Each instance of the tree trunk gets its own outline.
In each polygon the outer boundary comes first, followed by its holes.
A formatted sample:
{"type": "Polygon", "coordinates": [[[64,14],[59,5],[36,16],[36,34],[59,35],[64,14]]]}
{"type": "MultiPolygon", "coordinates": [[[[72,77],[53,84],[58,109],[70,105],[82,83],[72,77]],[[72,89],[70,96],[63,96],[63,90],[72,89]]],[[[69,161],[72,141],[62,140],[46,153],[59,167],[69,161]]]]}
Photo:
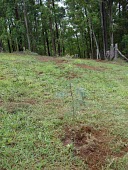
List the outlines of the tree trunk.
{"type": "MultiPolygon", "coordinates": [[[[16,37],[17,49],[19,51],[23,51],[22,40],[22,36],[20,35],[18,35],[17,39],[16,37]]],[[[19,21],[20,19],[18,10],[18,6],[19,5],[15,4],[15,15],[16,21],[19,21]]]]}
{"type": "Polygon", "coordinates": [[[28,46],[28,50],[31,51],[31,47],[29,34],[28,23],[27,16],[26,7],[25,0],[23,0],[23,8],[24,18],[26,29],[27,38],[28,46]]]}
{"type": "Polygon", "coordinates": [[[55,20],[56,30],[56,35],[58,47],[58,54],[60,57],[61,53],[60,47],[59,34],[58,25],[56,21],[55,20]]]}
{"type": "Polygon", "coordinates": [[[87,8],[85,8],[85,14],[88,19],[87,21],[88,23],[88,31],[90,39],[90,47],[91,51],[90,58],[93,58],[93,36],[91,24],[90,19],[88,15],[88,13],[89,13],[87,8]]]}
{"type": "MultiPolygon", "coordinates": [[[[46,47],[46,33],[42,30],[42,35],[43,35],[43,46],[44,46],[44,55],[46,55],[48,53],[46,52],[46,48],[48,48],[46,47]]],[[[43,29],[43,28],[42,28],[43,29]]]]}
{"type": "Polygon", "coordinates": [[[105,2],[106,4],[105,0],[102,0],[100,4],[100,8],[101,18],[102,27],[103,41],[103,45],[104,59],[106,58],[106,52],[108,47],[107,46],[107,23],[106,18],[107,20],[106,13],[105,5],[106,7],[105,2]]]}
{"type": "Polygon", "coordinates": [[[52,42],[53,54],[55,57],[56,55],[56,44],[55,41],[56,43],[55,38],[53,27],[53,24],[51,16],[51,11],[50,6],[51,2],[52,1],[48,0],[48,7],[50,12],[49,17],[49,23],[51,35],[52,42]]]}
{"type": "Polygon", "coordinates": [[[99,48],[96,36],[94,32],[94,31],[93,29],[93,34],[96,46],[97,50],[97,59],[101,59],[99,48]]]}
{"type": "Polygon", "coordinates": [[[9,39],[7,40],[9,53],[13,52],[12,51],[11,48],[10,41],[9,39]]]}
{"type": "Polygon", "coordinates": [[[114,46],[115,45],[111,44],[110,49],[110,60],[113,60],[114,58],[114,54],[115,56],[114,51],[114,46]]]}
{"type": "Polygon", "coordinates": [[[118,44],[115,44],[115,61],[118,57],[118,44]]]}
{"type": "MultiPolygon", "coordinates": [[[[86,45],[87,49],[87,51],[85,55],[90,56],[89,55],[89,47],[88,38],[86,32],[84,33],[86,45]]],[[[85,57],[86,57],[87,56],[85,56],[85,57]]]]}
{"type": "Polygon", "coordinates": [[[58,47],[56,48],[58,48],[57,51],[57,52],[60,57],[61,50],[60,52],[60,47],[59,34],[58,26],[55,12],[55,5],[54,0],[52,0],[52,4],[54,16],[55,18],[54,17],[55,22],[56,34],[56,42],[58,47]]]}
{"type": "Polygon", "coordinates": [[[0,39],[0,52],[3,52],[2,41],[0,39]]]}
{"type": "Polygon", "coordinates": [[[51,56],[49,44],[48,33],[47,35],[47,30],[45,30],[46,35],[46,39],[47,49],[48,56],[51,56]]]}
{"type": "Polygon", "coordinates": [[[81,56],[81,52],[79,43],[79,39],[77,33],[76,34],[77,42],[78,52],[79,58],[81,56]]]}
{"type": "Polygon", "coordinates": [[[113,35],[113,14],[112,16],[113,12],[113,9],[112,11],[113,5],[113,0],[109,0],[109,10],[110,24],[110,35],[111,45],[114,44],[113,35]]]}

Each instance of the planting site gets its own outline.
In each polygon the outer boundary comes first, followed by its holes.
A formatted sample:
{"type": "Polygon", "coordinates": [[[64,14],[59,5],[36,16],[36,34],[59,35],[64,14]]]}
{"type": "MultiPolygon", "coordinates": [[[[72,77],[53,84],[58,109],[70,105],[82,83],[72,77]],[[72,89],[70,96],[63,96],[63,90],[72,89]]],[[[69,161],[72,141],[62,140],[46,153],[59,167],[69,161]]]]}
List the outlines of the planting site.
{"type": "Polygon", "coordinates": [[[6,53],[1,53],[0,56],[0,170],[128,170],[128,63],[120,59],[116,61],[81,59],[73,59],[70,57],[51,57],[35,55],[27,55],[15,53],[10,54],[6,53]]]}

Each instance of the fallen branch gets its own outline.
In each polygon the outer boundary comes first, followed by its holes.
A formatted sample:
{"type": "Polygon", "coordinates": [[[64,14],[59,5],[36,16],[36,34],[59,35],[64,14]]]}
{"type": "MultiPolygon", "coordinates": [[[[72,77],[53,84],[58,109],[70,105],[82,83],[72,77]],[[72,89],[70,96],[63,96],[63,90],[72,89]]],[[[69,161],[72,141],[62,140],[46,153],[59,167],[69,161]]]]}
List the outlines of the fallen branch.
{"type": "Polygon", "coordinates": [[[118,52],[122,57],[128,61],[128,58],[126,57],[117,49],[118,52]]]}

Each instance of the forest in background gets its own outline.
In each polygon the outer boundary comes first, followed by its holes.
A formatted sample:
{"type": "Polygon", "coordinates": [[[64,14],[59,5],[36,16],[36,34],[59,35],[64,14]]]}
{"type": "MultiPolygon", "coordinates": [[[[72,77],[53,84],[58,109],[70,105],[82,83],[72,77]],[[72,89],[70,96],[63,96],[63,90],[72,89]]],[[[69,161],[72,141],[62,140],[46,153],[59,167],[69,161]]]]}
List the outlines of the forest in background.
{"type": "Polygon", "coordinates": [[[19,51],[27,50],[41,54],[39,55],[56,56],[73,55],[77,54],[81,58],[90,58],[94,59],[98,57],[100,59],[106,59],[106,53],[110,48],[110,46],[114,46],[117,42],[120,50],[127,58],[128,56],[128,0],[62,0],[0,0],[0,50],[12,53],[12,52],[19,51]]]}

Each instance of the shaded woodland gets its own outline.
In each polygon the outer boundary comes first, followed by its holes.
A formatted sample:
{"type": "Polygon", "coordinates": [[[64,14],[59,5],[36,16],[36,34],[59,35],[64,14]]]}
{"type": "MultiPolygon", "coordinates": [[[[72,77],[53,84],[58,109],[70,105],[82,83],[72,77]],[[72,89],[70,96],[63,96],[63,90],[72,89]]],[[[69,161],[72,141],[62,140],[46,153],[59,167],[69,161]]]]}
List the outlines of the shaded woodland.
{"type": "Polygon", "coordinates": [[[12,52],[19,51],[27,50],[41,54],[39,55],[56,56],[73,55],[77,54],[77,56],[81,58],[104,59],[107,57],[107,52],[117,44],[121,52],[128,58],[128,0],[61,0],[0,0],[0,51],[12,52]]]}

